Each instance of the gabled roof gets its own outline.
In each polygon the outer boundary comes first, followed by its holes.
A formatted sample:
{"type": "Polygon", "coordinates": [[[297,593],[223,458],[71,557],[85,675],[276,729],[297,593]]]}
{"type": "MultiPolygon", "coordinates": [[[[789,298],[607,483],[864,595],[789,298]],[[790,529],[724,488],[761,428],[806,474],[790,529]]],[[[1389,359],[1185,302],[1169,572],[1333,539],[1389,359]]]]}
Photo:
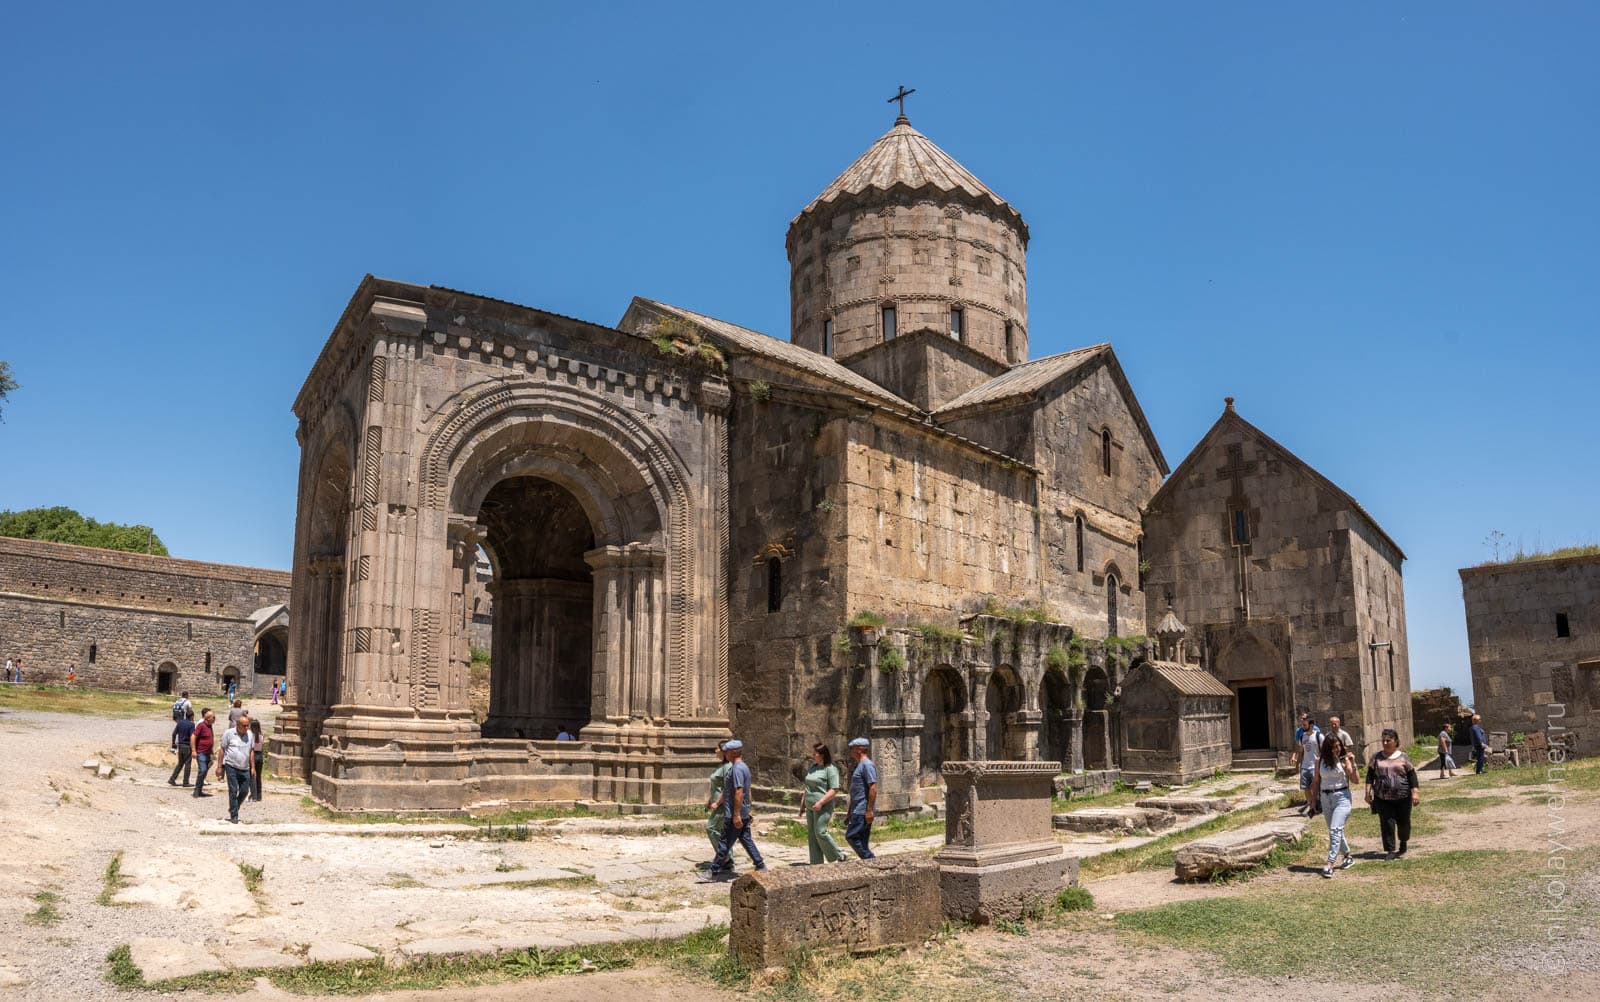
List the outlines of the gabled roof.
{"type": "Polygon", "coordinates": [[[952,157],[911,126],[903,115],[894,125],[836,178],[796,216],[791,225],[820,207],[868,190],[886,192],[898,189],[914,191],[932,188],[942,193],[960,195],[1002,210],[1016,220],[1026,242],[1027,228],[1019,213],[952,157]]]}
{"type": "Polygon", "coordinates": [[[687,309],[636,296],[629,310],[640,305],[647,310],[674,315],[697,326],[714,340],[723,342],[737,351],[759,356],[766,360],[797,369],[807,374],[836,384],[852,396],[859,396],[919,415],[923,412],[914,405],[830,358],[794,344],[687,309]]]}
{"type": "Polygon", "coordinates": [[[961,395],[933,412],[933,420],[941,423],[988,409],[999,409],[1031,403],[1056,383],[1091,365],[1104,362],[1161,473],[1166,474],[1169,468],[1156,437],[1110,344],[1103,343],[1023,363],[961,395]]]}
{"type": "Polygon", "coordinates": [[[1232,698],[1235,693],[1215,676],[1201,668],[1171,662],[1151,661],[1145,663],[1153,675],[1170,685],[1182,696],[1216,696],[1232,698]]]}
{"type": "Polygon", "coordinates": [[[1146,511],[1157,511],[1170,493],[1190,472],[1201,456],[1227,431],[1237,429],[1252,437],[1296,467],[1345,504],[1358,515],[1386,542],[1393,548],[1401,561],[1405,559],[1404,552],[1355,498],[1277,441],[1239,415],[1234,407],[1233,398],[1228,397],[1222,414],[1146,505],[1146,511]]]}
{"type": "Polygon", "coordinates": [[[944,330],[925,326],[895,336],[886,341],[877,341],[858,351],[841,359],[839,364],[850,365],[877,354],[892,354],[908,351],[922,341],[927,340],[967,360],[993,377],[997,377],[1009,371],[1010,367],[982,352],[944,330]]]}
{"type": "Polygon", "coordinates": [[[1058,379],[1069,374],[1110,348],[1109,344],[1104,343],[1050,356],[1020,364],[963,394],[937,410],[935,414],[939,416],[974,407],[980,407],[1034,394],[1058,379]]]}

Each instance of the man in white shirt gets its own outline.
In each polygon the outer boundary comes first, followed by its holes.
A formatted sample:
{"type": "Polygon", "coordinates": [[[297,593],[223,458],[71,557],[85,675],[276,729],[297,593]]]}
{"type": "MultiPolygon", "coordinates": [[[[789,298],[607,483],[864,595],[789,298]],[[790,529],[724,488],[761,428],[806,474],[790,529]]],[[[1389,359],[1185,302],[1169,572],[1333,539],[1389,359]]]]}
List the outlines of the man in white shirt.
{"type": "Polygon", "coordinates": [[[253,737],[250,731],[250,716],[246,713],[238,717],[233,728],[226,731],[218,741],[218,779],[226,775],[229,794],[229,822],[239,824],[239,807],[250,794],[254,770],[253,737]]]}
{"type": "MultiPolygon", "coordinates": [[[[1323,736],[1314,718],[1308,715],[1299,736],[1299,786],[1302,791],[1309,791],[1317,764],[1323,736]]],[[[1315,812],[1308,795],[1307,803],[1300,812],[1309,816],[1315,812]]]]}

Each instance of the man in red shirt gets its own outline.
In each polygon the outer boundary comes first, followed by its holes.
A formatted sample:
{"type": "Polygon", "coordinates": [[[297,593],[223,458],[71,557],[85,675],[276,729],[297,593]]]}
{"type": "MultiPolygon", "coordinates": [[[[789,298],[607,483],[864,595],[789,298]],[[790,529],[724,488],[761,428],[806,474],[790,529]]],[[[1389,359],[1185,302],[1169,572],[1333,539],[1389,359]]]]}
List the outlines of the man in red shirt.
{"type": "Polygon", "coordinates": [[[202,721],[196,725],[190,737],[192,753],[198,769],[193,796],[198,797],[212,796],[203,790],[206,774],[211,761],[215,738],[214,731],[215,714],[209,707],[202,710],[202,721]]]}

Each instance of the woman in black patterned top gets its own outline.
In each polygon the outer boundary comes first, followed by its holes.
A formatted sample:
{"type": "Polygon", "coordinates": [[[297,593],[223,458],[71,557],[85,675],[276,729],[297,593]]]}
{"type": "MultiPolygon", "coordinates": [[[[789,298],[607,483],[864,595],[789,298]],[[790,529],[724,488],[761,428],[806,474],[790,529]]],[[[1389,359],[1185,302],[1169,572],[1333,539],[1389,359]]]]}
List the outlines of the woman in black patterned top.
{"type": "Polygon", "coordinates": [[[1412,808],[1419,800],[1418,777],[1413,764],[1405,753],[1399,749],[1399,734],[1393,729],[1384,729],[1382,733],[1382,748],[1369,762],[1366,779],[1366,801],[1380,817],[1383,847],[1391,859],[1405,855],[1410,834],[1412,808]]]}

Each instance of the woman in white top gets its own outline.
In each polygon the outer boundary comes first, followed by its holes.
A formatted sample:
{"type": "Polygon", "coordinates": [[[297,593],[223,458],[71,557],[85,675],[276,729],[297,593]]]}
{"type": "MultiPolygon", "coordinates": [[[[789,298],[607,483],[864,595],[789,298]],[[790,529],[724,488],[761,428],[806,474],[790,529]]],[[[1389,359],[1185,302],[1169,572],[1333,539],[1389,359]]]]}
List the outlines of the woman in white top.
{"type": "Polygon", "coordinates": [[[1324,737],[1309,793],[1313,803],[1319,803],[1327,821],[1329,834],[1329,845],[1326,864],[1320,875],[1331,879],[1341,848],[1344,854],[1339,869],[1349,868],[1354,862],[1351,848],[1343,833],[1352,807],[1352,784],[1358,781],[1355,759],[1336,732],[1324,737]]]}
{"type": "Polygon", "coordinates": [[[1446,778],[1447,768],[1449,777],[1454,778],[1456,765],[1452,755],[1453,747],[1453,740],[1447,727],[1441,729],[1438,736],[1438,754],[1440,766],[1440,779],[1446,778]]]}

